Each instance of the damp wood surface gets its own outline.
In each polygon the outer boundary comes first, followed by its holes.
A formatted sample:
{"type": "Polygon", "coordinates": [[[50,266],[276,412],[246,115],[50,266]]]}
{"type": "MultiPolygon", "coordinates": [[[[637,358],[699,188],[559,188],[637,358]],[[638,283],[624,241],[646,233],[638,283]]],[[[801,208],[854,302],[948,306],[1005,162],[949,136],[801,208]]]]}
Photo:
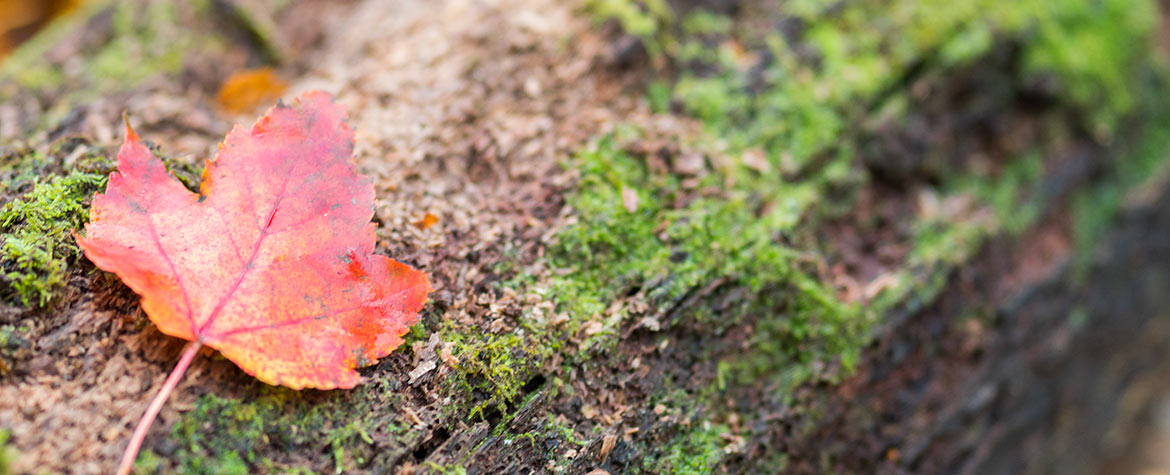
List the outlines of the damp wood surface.
{"type": "Polygon", "coordinates": [[[195,360],[146,439],[137,467],[142,473],[343,473],[885,473],[1126,472],[1167,385],[1170,309],[1170,121],[1161,4],[1144,0],[980,1],[959,8],[942,1],[834,2],[484,0],[480,1],[235,0],[94,2],[54,21],[0,64],[0,407],[0,471],[107,473],[184,346],[151,326],[132,291],[79,256],[69,232],[86,221],[89,196],[104,187],[120,137],[122,112],[185,185],[197,186],[203,161],[235,122],[250,123],[272,103],[225,107],[221,85],[245,70],[287,99],[314,88],[336,95],[356,129],[355,164],[374,184],[378,252],[425,271],[435,290],[403,347],[362,371],[367,383],[347,391],[294,391],[257,382],[224,358],[206,352],[195,360]]]}

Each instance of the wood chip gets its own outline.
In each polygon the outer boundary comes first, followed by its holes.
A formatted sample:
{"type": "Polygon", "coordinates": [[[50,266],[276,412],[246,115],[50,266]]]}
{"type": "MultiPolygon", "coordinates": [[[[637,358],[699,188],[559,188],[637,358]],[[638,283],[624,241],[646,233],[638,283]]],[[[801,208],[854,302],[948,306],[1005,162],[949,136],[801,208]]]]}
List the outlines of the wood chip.
{"type": "Polygon", "coordinates": [[[421,378],[436,368],[438,356],[436,350],[441,344],[438,333],[432,335],[424,345],[422,342],[415,343],[412,347],[416,354],[415,362],[416,364],[415,368],[409,372],[409,384],[413,385],[421,378]]]}
{"type": "Polygon", "coordinates": [[[607,458],[610,453],[616,445],[617,436],[612,434],[608,434],[603,437],[602,441],[602,445],[599,453],[601,460],[607,458]]]}
{"type": "Polygon", "coordinates": [[[447,342],[442,345],[439,356],[442,362],[447,365],[453,367],[457,367],[461,361],[458,358],[454,356],[452,351],[453,343],[447,342]]]}
{"type": "Polygon", "coordinates": [[[411,407],[408,406],[403,408],[404,412],[411,422],[417,426],[425,426],[427,425],[415,412],[411,407]]]}
{"type": "Polygon", "coordinates": [[[863,290],[863,297],[867,300],[871,300],[884,290],[896,287],[900,281],[900,275],[893,272],[880,275],[866,285],[863,290]]]}
{"type": "Polygon", "coordinates": [[[410,376],[409,384],[413,385],[421,378],[436,368],[438,364],[433,360],[427,360],[418,364],[413,370],[409,372],[409,378],[410,376]]]}
{"type": "Polygon", "coordinates": [[[652,332],[658,332],[661,328],[661,324],[659,320],[653,316],[646,316],[640,320],[637,326],[644,328],[652,332]]]}

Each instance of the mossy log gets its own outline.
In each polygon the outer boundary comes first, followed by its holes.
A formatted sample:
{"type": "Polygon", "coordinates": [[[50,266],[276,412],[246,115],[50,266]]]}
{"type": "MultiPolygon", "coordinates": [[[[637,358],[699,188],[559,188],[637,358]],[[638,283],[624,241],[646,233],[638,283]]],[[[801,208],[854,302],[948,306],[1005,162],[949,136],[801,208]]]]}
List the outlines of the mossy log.
{"type": "Polygon", "coordinates": [[[403,348],[363,371],[367,383],[351,391],[301,392],[265,386],[210,353],[198,359],[148,437],[137,467],[144,472],[591,473],[1086,473],[1124,462],[1170,382],[1170,162],[1170,87],[1159,4],[1152,0],[805,1],[501,0],[496,2],[166,1],[90,2],[44,30],[0,64],[0,299],[0,471],[106,473],[183,345],[152,329],[131,291],[81,258],[70,236],[86,219],[89,198],[111,170],[123,111],[187,187],[197,184],[201,163],[234,122],[250,122],[265,106],[239,114],[216,104],[217,90],[235,72],[270,66],[297,90],[321,88],[337,95],[358,131],[355,162],[377,187],[378,251],[428,271],[437,290],[403,348]]]}

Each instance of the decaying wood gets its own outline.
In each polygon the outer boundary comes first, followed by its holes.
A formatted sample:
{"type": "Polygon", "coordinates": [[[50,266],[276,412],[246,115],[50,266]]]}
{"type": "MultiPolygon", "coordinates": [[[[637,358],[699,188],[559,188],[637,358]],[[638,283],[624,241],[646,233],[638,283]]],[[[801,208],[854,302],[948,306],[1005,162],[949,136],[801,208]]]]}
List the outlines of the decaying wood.
{"type": "MultiPolygon", "coordinates": [[[[779,459],[791,473],[1086,473],[1119,462],[1150,422],[1155,405],[1170,389],[1170,266],[1170,180],[1157,180],[1129,193],[1125,207],[1095,247],[1087,273],[1074,272],[1073,196],[1104,181],[1115,151],[1078,132],[1040,182],[1048,207],[1028,231],[992,238],[962,265],[943,273],[944,290],[924,301],[907,302],[883,316],[858,368],[836,384],[819,380],[782,395],[760,387],[730,387],[720,399],[697,399],[683,409],[658,407],[653,399],[679,381],[692,396],[719,379],[719,359],[742,353],[757,315],[718,334],[689,318],[780,289],[753,289],[720,275],[646,311],[645,317],[620,327],[617,345],[568,369],[561,354],[525,370],[526,382],[506,405],[488,405],[473,418],[452,409],[458,403],[487,401],[488,395],[450,393],[444,382],[461,363],[442,342],[420,339],[415,350],[397,352],[364,373],[372,382],[354,393],[282,392],[263,387],[223,360],[198,358],[148,438],[147,447],[166,463],[185,450],[169,433],[208,394],[245,402],[275,395],[287,408],[360,406],[370,441],[336,445],[323,439],[257,447],[257,459],[244,459],[252,470],[297,466],[327,470],[420,472],[458,465],[473,473],[623,473],[650,470],[639,462],[728,403],[753,416],[754,438],[724,440],[718,471],[770,473],[779,459]],[[561,422],[581,443],[544,433],[550,419],[561,422]]],[[[224,35],[234,47],[193,51],[182,69],[152,75],[136,86],[96,96],[82,93],[93,78],[69,78],[60,86],[27,92],[9,81],[0,84],[0,158],[10,149],[68,156],[81,147],[109,154],[120,140],[114,132],[123,110],[178,163],[196,164],[235,121],[251,121],[215,109],[214,89],[234,70],[274,61],[296,90],[319,88],[338,94],[358,132],[357,163],[377,186],[378,251],[429,271],[435,284],[428,324],[452,322],[488,336],[524,331],[515,316],[548,303],[498,290],[502,261],[547,276],[546,251],[556,231],[575,219],[564,201],[579,179],[563,162],[599,135],[631,122],[652,131],[631,151],[664,157],[661,167],[703,168],[703,154],[683,148],[703,127],[680,115],[654,114],[642,100],[653,62],[635,40],[589,24],[578,2],[500,0],[493,2],[337,2],[321,0],[285,8],[274,23],[215,33],[213,24],[191,24],[202,36],[224,35]],[[426,216],[439,219],[426,226],[413,225],[426,216]]],[[[39,310],[8,304],[0,311],[0,324],[28,328],[0,357],[0,429],[11,431],[15,471],[108,472],[136,420],[182,348],[146,324],[133,293],[81,260],[74,263],[69,286],[52,306],[39,310]]],[[[897,85],[909,88],[920,78],[945,98],[911,104],[921,112],[908,120],[923,130],[872,130],[861,161],[876,178],[864,191],[868,208],[824,224],[811,235],[855,248],[866,283],[907,252],[894,244],[880,253],[872,242],[897,240],[897,229],[861,237],[860,219],[913,213],[914,187],[935,179],[930,170],[962,165],[875,162],[872,156],[966,142],[1006,143],[1019,137],[986,137],[964,125],[1000,121],[1019,131],[1036,124],[1031,97],[971,86],[1001,77],[1010,66],[1010,48],[992,52],[983,67],[944,74],[921,70],[897,85]],[[964,121],[936,118],[962,114],[964,121]]],[[[98,8],[45,55],[57,65],[112,36],[111,10],[98,8]]],[[[268,9],[266,2],[223,2],[216,14],[268,9]]],[[[670,283],[647,281],[637,293],[670,283]]],[[[637,209],[639,202],[624,195],[622,206],[637,209]]],[[[937,269],[919,269],[923,282],[937,269]]]]}

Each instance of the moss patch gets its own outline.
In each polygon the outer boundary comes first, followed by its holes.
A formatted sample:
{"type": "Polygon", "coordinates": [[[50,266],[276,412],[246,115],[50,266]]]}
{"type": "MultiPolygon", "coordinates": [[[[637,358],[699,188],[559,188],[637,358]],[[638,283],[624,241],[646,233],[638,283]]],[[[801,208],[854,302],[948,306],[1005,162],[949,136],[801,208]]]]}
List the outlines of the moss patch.
{"type": "Polygon", "coordinates": [[[622,30],[640,39],[645,47],[655,56],[662,55],[662,48],[660,44],[660,37],[668,33],[665,27],[674,20],[674,13],[666,0],[646,0],[638,2],[629,0],[591,0],[585,5],[593,18],[600,22],[612,20],[619,24],[622,30]]]}
{"type": "MultiPolygon", "coordinates": [[[[1118,118],[1133,110],[1132,91],[1142,75],[1132,71],[1150,61],[1153,2],[1123,8],[1120,1],[1063,0],[1058,5],[1042,0],[1006,4],[990,0],[964,3],[906,0],[883,4],[806,1],[785,3],[782,7],[740,3],[740,19],[731,19],[698,9],[660,13],[644,2],[611,0],[594,15],[646,26],[628,33],[654,42],[677,71],[673,80],[652,82],[649,100],[661,111],[672,105],[704,122],[709,136],[701,138],[732,157],[763,156],[766,162],[716,164],[687,191],[676,174],[656,173],[605,138],[578,155],[571,165],[581,171],[581,190],[569,202],[581,220],[559,234],[551,256],[567,277],[554,279],[552,293],[574,322],[602,312],[617,293],[647,286],[651,304],[662,305],[697,285],[727,274],[750,288],[776,308],[792,309],[777,318],[766,318],[754,329],[762,336],[753,347],[768,355],[763,366],[748,361],[752,376],[779,370],[797,383],[808,375],[798,369],[821,358],[838,358],[848,367],[865,339],[869,322],[896,303],[917,294],[914,279],[922,270],[960,265],[990,232],[1020,233],[1034,221],[1042,204],[1028,200],[1027,190],[1043,171],[1039,155],[1022,157],[994,176],[965,176],[943,186],[942,199],[964,193],[995,213],[991,219],[957,223],[942,217],[917,223],[914,250],[903,275],[881,296],[868,317],[840,302],[816,277],[798,265],[799,259],[818,260],[816,246],[792,241],[797,225],[810,216],[832,212],[834,191],[859,184],[851,129],[877,105],[893,103],[887,93],[923,70],[939,72],[975,61],[990,50],[993,37],[1023,45],[1023,81],[1052,76],[1071,104],[1086,111],[1105,111],[1089,118],[1102,136],[1110,133],[1118,118]],[[797,33],[780,31],[773,22],[746,21],[741,18],[792,18],[802,24],[797,33]],[[623,193],[637,196],[637,211],[623,209],[623,193]],[[1091,54],[1069,54],[1081,43],[1091,54]]],[[[942,279],[920,287],[942,287],[942,279]]]]}
{"type": "MultiPolygon", "coordinates": [[[[780,6],[740,2],[741,18],[786,18],[801,26],[788,33],[774,27],[776,22],[748,22],[733,29],[731,20],[701,9],[662,12],[656,1],[610,0],[593,2],[592,14],[598,19],[613,19],[680,70],[669,94],[682,109],[705,122],[714,136],[728,144],[732,153],[751,147],[764,147],[773,163],[783,158],[796,167],[839,142],[848,125],[886,93],[919,71],[951,67],[972,62],[990,50],[993,38],[1020,43],[1027,79],[1050,78],[1069,102],[1082,107],[1100,136],[1108,136],[1119,118],[1132,110],[1138,77],[1130,73],[1150,60],[1151,34],[1158,18],[1155,2],[1122,0],[1030,0],[1019,2],[984,0],[956,4],[945,0],[900,0],[888,3],[805,1],[787,2],[780,6]]],[[[662,105],[665,92],[657,85],[651,101],[662,105]]]]}
{"type": "Polygon", "coordinates": [[[488,412],[495,411],[503,413],[518,407],[521,390],[554,350],[549,341],[550,336],[547,332],[531,327],[507,334],[488,334],[458,330],[454,325],[446,324],[439,332],[441,340],[452,345],[452,355],[459,360],[454,372],[443,382],[444,394],[461,403],[448,406],[448,415],[453,422],[464,417],[484,420],[488,412]]]}
{"type": "Polygon", "coordinates": [[[11,467],[18,455],[17,451],[12,447],[9,446],[9,440],[12,434],[6,429],[0,429],[0,475],[6,475],[11,473],[11,467]]]}
{"type": "MultiPolygon", "coordinates": [[[[995,212],[992,221],[969,223],[940,218],[917,222],[915,245],[904,271],[871,310],[840,301],[815,267],[824,262],[819,245],[803,233],[822,216],[853,205],[851,192],[866,180],[853,151],[855,125],[880,104],[897,103],[898,85],[921,69],[941,70],[978,60],[990,50],[993,38],[1012,37],[1031,52],[1032,39],[1049,27],[1068,32],[1093,19],[1083,8],[1053,12],[1037,0],[1014,4],[897,1],[879,6],[863,2],[788,1],[781,12],[765,12],[767,18],[798,18],[805,27],[791,38],[774,29],[739,28],[737,20],[705,12],[663,11],[665,2],[593,1],[590,10],[601,18],[613,18],[676,68],[647,87],[655,111],[683,111],[703,122],[706,133],[662,156],[638,147],[647,134],[631,127],[599,138],[565,162],[580,175],[579,187],[567,197],[577,219],[558,233],[546,256],[548,266],[556,269],[545,280],[519,274],[487,290],[514,289],[552,303],[552,308],[525,306],[507,333],[436,321],[412,331],[410,341],[422,341],[427,332],[437,332],[459,361],[443,384],[444,395],[452,398],[446,420],[507,418],[517,407],[531,376],[554,360],[564,368],[608,352],[639,312],[612,304],[633,296],[657,311],[669,308],[713,282],[752,290],[753,298],[716,314],[699,311],[692,321],[715,333],[735,324],[745,315],[758,316],[743,354],[722,364],[709,394],[719,394],[730,384],[772,383],[781,390],[826,376],[825,367],[852,367],[883,309],[932,299],[950,269],[963,263],[996,228],[1019,233],[1035,219],[1035,212],[1015,214],[1013,207],[1037,178],[1036,157],[1025,157],[1002,173],[945,183],[941,198],[967,194],[995,212]]],[[[242,464],[251,469],[282,470],[288,464],[260,459],[250,446],[327,452],[338,468],[363,465],[371,444],[381,449],[388,439],[356,408],[333,402],[293,401],[265,394],[247,403],[207,395],[175,427],[180,465],[190,471],[226,470],[242,464]]],[[[711,470],[721,459],[729,427],[698,420],[693,431],[662,448],[657,460],[679,472],[711,470]]],[[[1063,89],[1078,81],[1108,88],[1129,87],[1129,73],[1121,83],[1087,69],[1062,64],[1073,59],[1028,52],[1029,74],[1054,75],[1063,89]]],[[[1106,102],[1122,116],[1133,104],[1111,95],[1069,93],[1069,102],[1090,111],[1106,102]]],[[[1112,13],[1093,28],[1107,28],[1141,46],[1145,32],[1112,13]]],[[[1144,48],[1107,57],[1111,66],[1126,67],[1144,48]]],[[[512,443],[529,443],[547,434],[508,434],[512,443]]],[[[362,393],[348,403],[376,400],[378,393],[362,393]]]]}
{"type": "MultiPolygon", "coordinates": [[[[856,347],[864,326],[859,308],[839,302],[833,291],[822,286],[803,265],[816,256],[787,245],[808,208],[814,203],[821,184],[834,178],[822,175],[800,182],[787,182],[776,175],[761,173],[741,164],[731,164],[699,177],[683,178],[673,173],[652,170],[645,161],[622,149],[614,137],[605,137],[580,154],[571,165],[581,171],[581,187],[568,203],[582,216],[581,221],[559,233],[550,253],[555,266],[574,270],[551,280],[552,294],[557,296],[558,310],[570,316],[569,325],[586,321],[603,312],[615,296],[635,290],[654,308],[664,308],[717,279],[726,279],[729,286],[746,286],[756,294],[783,295],[776,304],[788,309],[782,323],[801,344],[789,347],[780,361],[803,361],[818,357],[838,359],[848,367],[856,360],[856,347]],[[623,203],[623,195],[636,194],[638,206],[633,212],[623,203]]],[[[711,319],[719,325],[730,325],[752,305],[748,301],[711,319]]],[[[607,320],[619,324],[625,316],[620,314],[607,320]]]]}
{"type": "Polygon", "coordinates": [[[936,214],[915,222],[911,255],[864,311],[843,303],[804,263],[821,260],[817,245],[800,239],[800,230],[852,204],[848,191],[868,179],[857,164],[855,128],[876,113],[905,116],[906,86],[922,74],[943,74],[980,60],[1000,41],[1019,45],[1022,67],[1009,82],[1019,85],[1048,81],[1054,98],[1080,116],[1098,139],[1110,138],[1122,117],[1132,114],[1153,58],[1150,40],[1156,4],[1089,0],[998,2],[897,1],[884,3],[815,1],[785,2],[781,8],[740,2],[740,18],[731,19],[700,10],[680,10],[668,15],[654,14],[646,4],[629,0],[624,10],[611,5],[592,12],[625,25],[622,15],[637,15],[646,28],[628,32],[641,39],[653,55],[662,54],[670,65],[647,87],[647,99],[655,112],[681,111],[703,122],[707,134],[680,148],[713,150],[730,157],[730,163],[708,163],[698,178],[654,167],[650,158],[628,151],[639,134],[604,136],[575,157],[569,165],[580,172],[580,189],[568,201],[578,220],[558,234],[549,256],[559,271],[548,292],[575,326],[601,317],[611,333],[625,317],[605,314],[616,297],[644,291],[652,307],[663,308],[695,286],[728,275],[732,285],[751,286],[755,300],[720,315],[711,332],[745,314],[759,315],[743,354],[722,363],[710,394],[720,394],[729,380],[741,384],[779,382],[780,391],[825,375],[820,369],[837,360],[847,368],[867,340],[872,325],[896,306],[913,311],[933,300],[954,268],[965,263],[990,235],[1025,233],[1046,206],[1034,191],[1044,171],[1041,151],[1005,160],[1006,166],[989,173],[954,170],[936,189],[939,201],[969,200],[967,211],[981,216],[936,214]],[[793,32],[775,28],[781,18],[797,19],[793,32]]]}
{"type": "Polygon", "coordinates": [[[1025,53],[1028,69],[1033,73],[1054,75],[1073,103],[1083,106],[1098,136],[1110,136],[1121,118],[1135,107],[1138,97],[1134,92],[1142,89],[1134,82],[1142,77],[1133,75],[1135,68],[1150,61],[1151,37],[1160,17],[1158,6],[1151,1],[1113,0],[1034,0],[1020,4],[1021,11],[1032,11],[1036,19],[1030,26],[1033,37],[1025,53]]]}
{"type": "MultiPolygon", "coordinates": [[[[10,156],[0,168],[0,196],[9,200],[0,209],[0,279],[9,284],[11,294],[0,294],[5,300],[18,301],[25,306],[45,306],[66,283],[69,268],[81,255],[72,233],[81,230],[89,218],[89,206],[94,194],[104,190],[109,173],[115,169],[113,161],[72,141],[67,140],[53,146],[49,153],[29,152],[10,156]],[[80,155],[69,159],[80,149],[80,155]]],[[[197,186],[200,167],[169,159],[158,146],[151,149],[189,190],[197,186]]]]}
{"type": "Polygon", "coordinates": [[[24,305],[44,306],[64,284],[67,276],[66,267],[80,255],[71,233],[81,228],[88,219],[88,204],[94,193],[104,189],[107,177],[103,170],[109,163],[98,157],[92,157],[89,165],[83,165],[64,175],[36,176],[35,171],[43,160],[32,156],[17,167],[24,170],[4,183],[5,191],[15,191],[26,187],[29,191],[0,208],[0,267],[3,271],[3,277],[24,305]]]}
{"type": "Polygon", "coordinates": [[[209,1],[200,0],[191,2],[128,1],[124,2],[98,1],[87,2],[70,14],[55,21],[17,49],[0,64],[0,99],[10,101],[36,98],[43,110],[34,116],[35,120],[19,124],[21,134],[34,138],[37,132],[50,129],[68,118],[78,104],[87,104],[124,93],[138,87],[151,78],[165,77],[170,82],[188,87],[195,76],[182,77],[183,67],[198,63],[197,58],[225,53],[230,44],[220,24],[216,24],[209,1]],[[70,51],[60,51],[67,43],[70,51]]]}
{"type": "Polygon", "coordinates": [[[179,445],[172,458],[180,470],[189,473],[223,473],[227,471],[246,473],[259,469],[266,471],[285,471],[315,458],[317,453],[326,453],[337,473],[367,466],[377,454],[377,450],[390,450],[397,446],[392,439],[405,433],[407,429],[386,415],[390,411],[370,412],[376,402],[391,394],[383,391],[387,389],[378,384],[365,386],[339,398],[321,402],[309,402],[305,395],[282,388],[265,387],[260,395],[250,396],[248,402],[211,394],[200,397],[195,407],[173,426],[171,436],[179,445]],[[270,448],[288,455],[291,460],[269,460],[258,454],[270,448]]]}
{"type": "Polygon", "coordinates": [[[658,455],[649,459],[647,464],[640,468],[648,473],[703,474],[712,473],[724,456],[724,448],[728,443],[723,437],[731,433],[727,426],[702,422],[697,425],[695,429],[684,432],[657,451],[658,455]]]}
{"type": "MultiPolygon", "coordinates": [[[[0,77],[12,78],[23,89],[41,91],[59,88],[68,81],[86,78],[94,82],[83,88],[69,88],[91,94],[97,94],[101,91],[130,89],[155,74],[178,72],[183,64],[183,57],[197,46],[206,46],[181,21],[177,5],[171,2],[92,2],[77,11],[56,22],[13,53],[0,68],[0,77]],[[84,60],[80,68],[72,68],[67,74],[60,66],[44,60],[45,54],[73,30],[102,14],[108,14],[110,19],[109,41],[98,45],[83,45],[94,49],[79,54],[84,60]]],[[[189,6],[196,11],[207,12],[209,8],[205,1],[197,1],[189,6]]]]}
{"type": "Polygon", "coordinates": [[[1133,141],[1124,145],[1111,173],[1102,184],[1092,189],[1083,191],[1075,197],[1073,202],[1075,259],[1073,265],[1073,273],[1079,278],[1086,278],[1098,242],[1111,228],[1113,220],[1124,207],[1126,202],[1142,192],[1143,185],[1170,180],[1170,127],[1170,103],[1162,96],[1148,105],[1150,119],[1133,141]]]}

